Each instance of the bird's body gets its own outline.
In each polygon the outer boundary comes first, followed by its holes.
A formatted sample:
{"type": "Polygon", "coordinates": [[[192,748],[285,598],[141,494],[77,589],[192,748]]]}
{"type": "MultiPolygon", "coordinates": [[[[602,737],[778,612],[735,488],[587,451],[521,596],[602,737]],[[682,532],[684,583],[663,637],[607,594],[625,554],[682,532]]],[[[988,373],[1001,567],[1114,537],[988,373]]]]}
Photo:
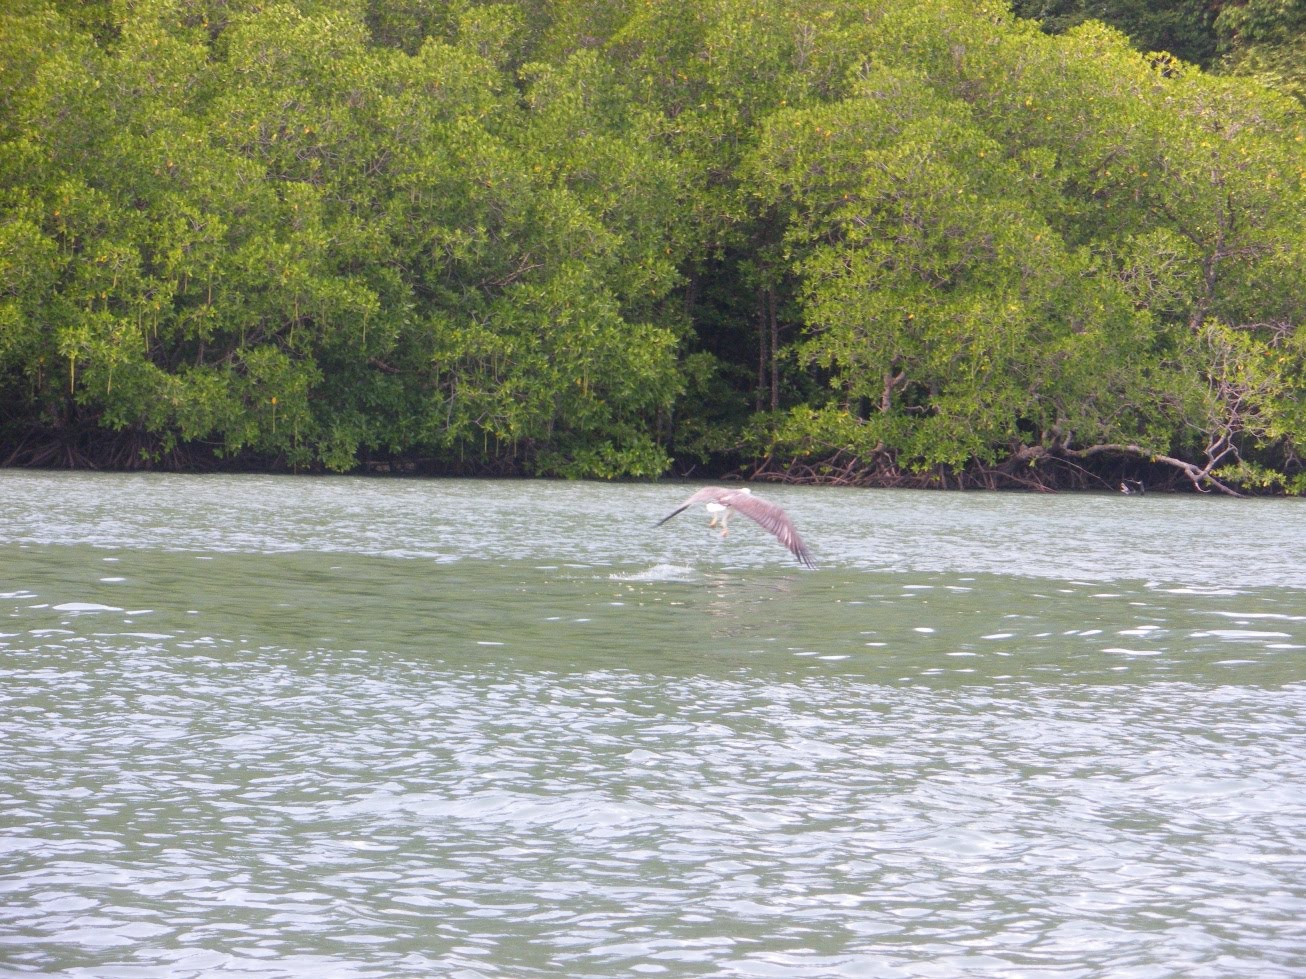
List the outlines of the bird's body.
{"type": "Polygon", "coordinates": [[[677,508],[658,522],[659,526],[695,504],[702,503],[711,515],[709,527],[720,526],[723,538],[728,534],[728,519],[731,511],[739,511],[770,532],[793,553],[800,563],[809,568],[815,567],[810,551],[800,537],[787,513],[779,505],[757,498],[748,488],[732,489],[717,487],[707,487],[696,492],[677,508]]]}

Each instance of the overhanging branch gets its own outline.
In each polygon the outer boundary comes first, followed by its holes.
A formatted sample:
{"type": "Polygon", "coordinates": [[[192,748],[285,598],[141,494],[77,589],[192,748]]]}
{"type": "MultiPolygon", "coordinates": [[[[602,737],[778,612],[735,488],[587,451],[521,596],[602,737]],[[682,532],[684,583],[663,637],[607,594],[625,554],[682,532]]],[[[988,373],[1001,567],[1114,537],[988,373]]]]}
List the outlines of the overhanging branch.
{"type": "Polygon", "coordinates": [[[1228,452],[1220,452],[1204,467],[1171,456],[1155,453],[1135,444],[1107,443],[1076,449],[1063,448],[1060,453],[1071,457],[1085,458],[1108,453],[1133,456],[1173,467],[1183,472],[1199,492],[1208,492],[1212,489],[1234,497],[1244,496],[1212,475],[1212,470],[1225,456],[1228,452]]]}

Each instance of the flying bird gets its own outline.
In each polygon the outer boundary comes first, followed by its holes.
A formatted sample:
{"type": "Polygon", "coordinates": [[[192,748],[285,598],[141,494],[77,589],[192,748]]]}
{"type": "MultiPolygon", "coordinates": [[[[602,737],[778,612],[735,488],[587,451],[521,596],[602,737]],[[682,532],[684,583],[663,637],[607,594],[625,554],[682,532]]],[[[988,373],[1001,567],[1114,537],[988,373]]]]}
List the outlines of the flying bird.
{"type": "Polygon", "coordinates": [[[658,527],[697,503],[704,503],[711,516],[708,527],[720,526],[722,538],[728,534],[727,520],[731,512],[736,510],[754,521],[771,533],[794,554],[800,563],[809,568],[816,568],[811,553],[797,532],[790,517],[780,506],[752,495],[748,488],[730,489],[718,487],[707,487],[696,492],[658,523],[658,527]]]}

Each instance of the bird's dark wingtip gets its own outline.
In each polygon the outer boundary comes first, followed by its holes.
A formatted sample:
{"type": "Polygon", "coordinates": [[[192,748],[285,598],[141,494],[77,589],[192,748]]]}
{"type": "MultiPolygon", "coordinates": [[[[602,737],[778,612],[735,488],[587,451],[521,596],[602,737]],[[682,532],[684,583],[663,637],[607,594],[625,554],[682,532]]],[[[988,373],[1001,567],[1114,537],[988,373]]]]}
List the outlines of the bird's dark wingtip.
{"type": "Polygon", "coordinates": [[[688,508],[690,504],[686,504],[673,511],[653,525],[656,527],[664,524],[688,508]]]}

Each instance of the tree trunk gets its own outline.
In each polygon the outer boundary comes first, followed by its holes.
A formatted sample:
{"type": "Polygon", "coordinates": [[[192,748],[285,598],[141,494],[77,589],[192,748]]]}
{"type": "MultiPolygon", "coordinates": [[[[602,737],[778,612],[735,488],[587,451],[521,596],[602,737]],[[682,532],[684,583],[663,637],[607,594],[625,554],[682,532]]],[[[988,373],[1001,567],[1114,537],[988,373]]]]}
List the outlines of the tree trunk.
{"type": "Polygon", "coordinates": [[[768,336],[766,311],[767,307],[767,289],[759,286],[756,298],[758,357],[754,404],[754,413],[760,413],[764,405],[763,399],[767,384],[767,342],[768,336]]]}
{"type": "Polygon", "coordinates": [[[767,288],[770,335],[770,404],[772,412],[777,410],[779,405],[779,377],[778,358],[779,332],[776,296],[773,289],[767,288]]]}

